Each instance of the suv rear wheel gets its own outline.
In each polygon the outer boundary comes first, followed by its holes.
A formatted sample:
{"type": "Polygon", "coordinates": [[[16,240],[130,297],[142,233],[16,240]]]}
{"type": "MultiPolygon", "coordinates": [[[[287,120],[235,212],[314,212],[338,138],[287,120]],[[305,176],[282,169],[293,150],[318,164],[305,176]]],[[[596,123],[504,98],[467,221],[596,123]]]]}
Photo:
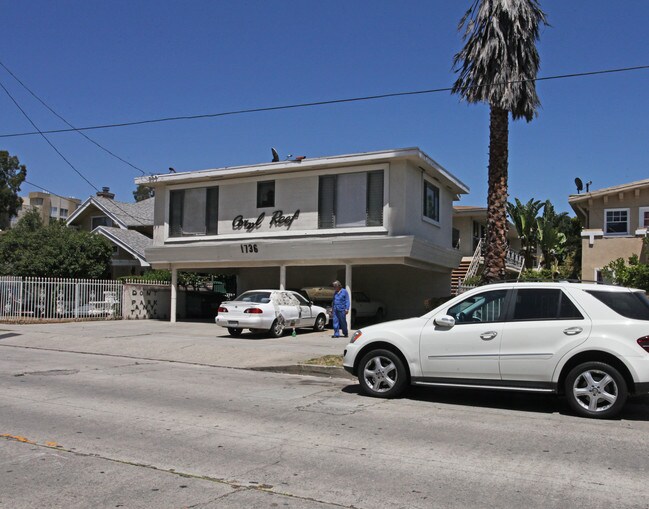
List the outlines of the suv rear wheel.
{"type": "Polygon", "coordinates": [[[396,397],[402,393],[407,382],[407,375],[406,370],[400,358],[395,354],[389,350],[377,349],[367,353],[360,361],[358,377],[362,392],[370,396],[384,398],[391,398],[396,397]]]}
{"type": "Polygon", "coordinates": [[[603,362],[587,362],[577,366],[570,371],[565,381],[565,393],[572,409],[581,416],[595,418],[608,418],[616,416],[625,404],[628,394],[626,382],[617,369],[603,362]]]}

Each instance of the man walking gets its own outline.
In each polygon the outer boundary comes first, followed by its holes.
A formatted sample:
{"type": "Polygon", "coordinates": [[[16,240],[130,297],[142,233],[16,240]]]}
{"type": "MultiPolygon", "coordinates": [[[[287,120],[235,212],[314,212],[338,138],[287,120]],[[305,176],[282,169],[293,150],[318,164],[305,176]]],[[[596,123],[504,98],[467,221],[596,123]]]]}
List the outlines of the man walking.
{"type": "Polygon", "coordinates": [[[347,290],[343,288],[340,282],[336,280],[332,284],[334,289],[334,293],[332,305],[333,321],[334,334],[332,337],[336,338],[340,336],[339,329],[342,329],[343,337],[348,337],[348,330],[346,316],[350,308],[350,299],[347,290]]]}

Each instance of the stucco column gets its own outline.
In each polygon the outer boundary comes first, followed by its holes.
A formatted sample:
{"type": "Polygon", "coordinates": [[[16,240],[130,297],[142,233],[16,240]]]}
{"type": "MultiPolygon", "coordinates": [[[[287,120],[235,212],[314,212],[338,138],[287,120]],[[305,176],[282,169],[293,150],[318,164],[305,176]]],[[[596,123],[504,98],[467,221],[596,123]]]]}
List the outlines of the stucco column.
{"type": "Polygon", "coordinates": [[[176,323],[177,298],[178,272],[177,268],[172,267],[171,272],[171,288],[170,311],[170,323],[176,323]]]}
{"type": "Polygon", "coordinates": [[[352,292],[352,264],[345,264],[345,277],[346,289],[348,293],[350,300],[350,310],[346,317],[348,330],[351,332],[351,318],[352,314],[351,310],[352,292]]]}
{"type": "Polygon", "coordinates": [[[286,266],[284,265],[280,265],[280,276],[279,289],[281,290],[285,290],[286,286],[286,266]]]}

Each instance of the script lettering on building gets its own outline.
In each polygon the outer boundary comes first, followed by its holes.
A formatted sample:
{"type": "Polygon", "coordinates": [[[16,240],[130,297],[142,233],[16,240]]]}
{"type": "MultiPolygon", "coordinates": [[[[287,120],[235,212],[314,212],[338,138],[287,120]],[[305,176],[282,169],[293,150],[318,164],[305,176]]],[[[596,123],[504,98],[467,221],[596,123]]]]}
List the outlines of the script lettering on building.
{"type": "MultiPolygon", "coordinates": [[[[232,229],[236,231],[240,230],[244,230],[249,233],[262,227],[266,214],[263,211],[257,218],[256,220],[244,219],[243,215],[237,215],[232,222],[232,229]]],[[[281,210],[274,211],[270,217],[269,227],[283,228],[290,229],[294,221],[299,218],[300,211],[298,208],[293,215],[284,215],[283,211],[281,210]]]]}

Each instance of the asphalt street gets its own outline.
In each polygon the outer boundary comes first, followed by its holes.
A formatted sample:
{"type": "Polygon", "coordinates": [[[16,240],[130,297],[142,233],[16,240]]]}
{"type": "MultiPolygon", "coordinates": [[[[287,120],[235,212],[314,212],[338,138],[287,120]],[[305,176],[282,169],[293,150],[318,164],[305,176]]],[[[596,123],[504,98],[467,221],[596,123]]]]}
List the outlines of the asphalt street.
{"type": "MultiPolygon", "coordinates": [[[[65,335],[62,328],[50,326],[53,349],[46,346],[46,329],[12,326],[0,331],[0,508],[185,508],[285,507],[294,508],[565,507],[649,507],[649,406],[644,400],[630,404],[619,419],[605,422],[571,416],[565,403],[550,396],[451,390],[413,390],[401,399],[387,401],[360,396],[356,382],[345,378],[295,375],[218,366],[205,351],[201,360],[184,359],[195,348],[216,350],[231,340],[214,335],[213,329],[183,328],[187,348],[182,348],[182,334],[170,333],[166,344],[163,332],[168,325],[159,327],[160,348],[173,346],[179,360],[154,352],[138,357],[135,353],[151,347],[150,338],[131,329],[128,337],[107,328],[95,353],[89,336],[86,351],[79,351],[82,337],[95,326],[73,325],[65,335]],[[109,336],[116,336],[114,352],[109,351],[109,336]],[[122,355],[126,341],[132,343],[127,355],[122,355]]],[[[323,335],[314,335],[297,345],[294,339],[256,340],[260,348],[270,350],[302,349],[316,352],[344,347],[323,335]]]]}

